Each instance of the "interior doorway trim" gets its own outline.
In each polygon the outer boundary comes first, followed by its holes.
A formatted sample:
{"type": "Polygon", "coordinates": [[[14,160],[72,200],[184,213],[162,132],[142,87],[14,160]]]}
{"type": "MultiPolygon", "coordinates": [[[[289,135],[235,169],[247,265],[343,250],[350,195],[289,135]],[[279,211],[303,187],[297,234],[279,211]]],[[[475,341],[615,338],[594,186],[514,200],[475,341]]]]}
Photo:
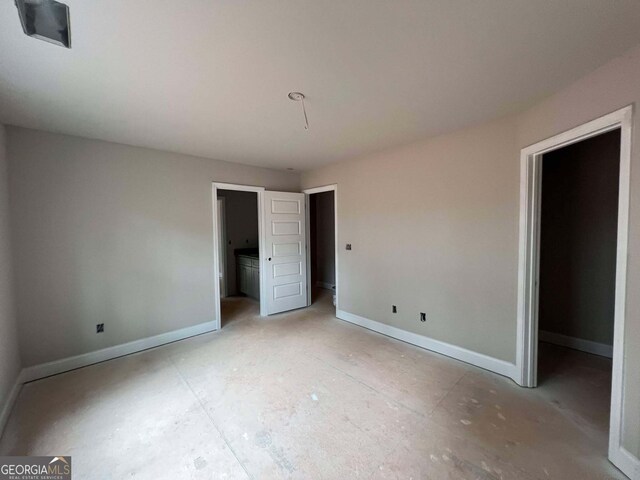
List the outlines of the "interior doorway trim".
{"type": "MultiPolygon", "coordinates": [[[[213,182],[212,187],[213,236],[213,245],[214,273],[215,277],[214,286],[214,309],[216,330],[221,329],[221,300],[220,283],[218,278],[220,261],[219,254],[219,235],[217,231],[218,220],[217,207],[217,189],[251,192],[255,192],[257,196],[258,220],[258,236],[260,257],[263,258],[264,239],[263,210],[262,206],[263,200],[264,187],[253,186],[225,183],[213,182]]],[[[260,316],[266,316],[266,307],[264,287],[265,283],[263,277],[264,273],[262,267],[260,270],[260,316]]]]}
{"type": "MultiPolygon", "coordinates": [[[[217,210],[218,216],[216,225],[220,228],[218,235],[225,243],[226,248],[226,200],[226,197],[216,198],[217,204],[217,210]]],[[[220,298],[225,298],[227,295],[227,282],[228,278],[226,249],[218,245],[219,261],[222,264],[218,271],[223,272],[221,286],[220,298]]]]}
{"type": "Polygon", "coordinates": [[[338,184],[332,184],[323,186],[306,189],[301,192],[305,194],[306,214],[306,227],[307,249],[307,305],[311,306],[311,292],[312,288],[311,281],[311,274],[310,221],[310,195],[320,193],[334,191],[334,244],[335,252],[334,256],[335,268],[336,308],[336,313],[339,309],[339,258],[338,254],[339,250],[338,237],[338,184]]]}
{"type": "Polygon", "coordinates": [[[632,119],[632,105],[621,109],[525,148],[521,152],[520,205],[518,287],[517,346],[516,367],[519,385],[535,388],[537,381],[539,251],[541,186],[542,180],[542,156],[546,153],[612,130],[621,129],[621,135],[616,266],[612,388],[609,446],[609,459],[620,468],[626,451],[622,448],[623,399],[625,299],[626,295],[628,228],[630,184],[630,170],[632,119]]]}

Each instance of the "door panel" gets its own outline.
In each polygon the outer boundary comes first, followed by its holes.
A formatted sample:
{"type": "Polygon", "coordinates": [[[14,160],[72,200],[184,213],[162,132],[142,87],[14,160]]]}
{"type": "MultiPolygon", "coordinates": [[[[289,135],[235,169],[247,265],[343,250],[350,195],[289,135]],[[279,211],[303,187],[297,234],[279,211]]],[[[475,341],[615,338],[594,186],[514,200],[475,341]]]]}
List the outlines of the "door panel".
{"type": "Polygon", "coordinates": [[[301,232],[301,226],[300,222],[292,221],[276,221],[272,223],[272,233],[274,236],[293,235],[299,235],[301,232]]]}
{"type": "Polygon", "coordinates": [[[272,256],[277,258],[281,257],[285,257],[297,255],[302,255],[302,242],[294,242],[296,243],[291,243],[273,244],[272,253],[271,251],[272,256]]]}
{"type": "Polygon", "coordinates": [[[301,262],[290,262],[292,263],[275,264],[273,267],[273,274],[274,278],[290,275],[301,275],[302,273],[301,262]]]}
{"type": "Polygon", "coordinates": [[[278,192],[264,191],[264,215],[266,244],[264,250],[266,257],[260,260],[265,273],[265,292],[267,303],[267,314],[273,314],[307,306],[306,255],[305,220],[305,195],[300,193],[278,192]]]}

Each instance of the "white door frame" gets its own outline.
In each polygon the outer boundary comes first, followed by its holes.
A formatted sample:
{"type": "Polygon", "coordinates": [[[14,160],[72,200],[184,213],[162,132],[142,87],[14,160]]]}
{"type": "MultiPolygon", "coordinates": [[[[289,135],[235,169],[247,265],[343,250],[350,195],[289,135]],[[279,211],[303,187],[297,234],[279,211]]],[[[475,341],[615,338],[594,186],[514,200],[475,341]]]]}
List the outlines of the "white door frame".
{"type": "MultiPolygon", "coordinates": [[[[225,197],[221,197],[216,199],[216,202],[219,202],[221,214],[217,219],[217,225],[220,225],[220,231],[218,232],[218,242],[224,244],[224,248],[218,248],[218,252],[222,255],[219,259],[223,267],[218,270],[222,273],[222,277],[220,297],[223,298],[227,297],[228,287],[227,283],[228,281],[226,246],[226,201],[225,197]]],[[[217,247],[220,247],[219,243],[217,247]]]]}
{"type": "Polygon", "coordinates": [[[306,189],[301,192],[305,194],[306,202],[306,227],[307,249],[307,305],[311,306],[311,269],[310,226],[310,195],[320,193],[334,191],[334,225],[335,269],[336,305],[336,312],[339,308],[339,264],[338,253],[339,249],[338,238],[338,184],[328,185],[306,189]]]}
{"type": "Polygon", "coordinates": [[[537,380],[538,306],[540,216],[542,158],[543,154],[612,130],[621,129],[621,137],[616,269],[612,387],[609,445],[609,459],[620,468],[625,463],[624,456],[628,455],[621,444],[622,439],[623,409],[624,339],[629,203],[632,120],[632,105],[621,109],[525,148],[521,152],[519,251],[518,284],[517,349],[516,365],[519,385],[535,388],[537,380]]]}
{"type": "MultiPolygon", "coordinates": [[[[212,182],[213,238],[214,270],[216,277],[214,284],[214,306],[216,330],[222,329],[221,328],[220,284],[217,278],[219,270],[219,255],[218,242],[219,236],[217,232],[217,189],[251,192],[257,193],[258,225],[259,253],[261,258],[263,258],[264,239],[263,210],[262,206],[264,187],[212,182]]],[[[264,290],[265,283],[263,277],[264,273],[262,268],[260,271],[260,316],[266,316],[266,306],[264,290]]]]}

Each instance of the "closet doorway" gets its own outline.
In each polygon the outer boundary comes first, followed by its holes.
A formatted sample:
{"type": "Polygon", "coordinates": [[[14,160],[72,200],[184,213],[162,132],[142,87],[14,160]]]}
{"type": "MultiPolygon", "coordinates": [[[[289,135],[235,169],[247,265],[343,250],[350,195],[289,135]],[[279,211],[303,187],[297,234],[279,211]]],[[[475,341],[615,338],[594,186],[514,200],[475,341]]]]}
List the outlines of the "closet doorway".
{"type": "Polygon", "coordinates": [[[338,271],[337,266],[338,258],[337,251],[337,185],[327,186],[304,190],[307,197],[307,233],[309,253],[307,257],[308,293],[308,305],[335,315],[338,303],[338,271]]]}
{"type": "MultiPolygon", "coordinates": [[[[611,380],[605,379],[602,384],[610,384],[610,396],[605,397],[605,437],[608,425],[608,459],[624,472],[628,457],[622,446],[623,405],[624,337],[629,208],[632,108],[626,107],[523,149],[521,153],[520,204],[520,236],[516,367],[518,384],[528,387],[537,387],[539,380],[539,349],[543,354],[551,352],[555,346],[539,348],[539,339],[579,350],[588,350],[603,357],[611,355],[611,380]],[[599,159],[591,157],[595,146],[605,153],[605,173],[594,174],[583,170],[592,162],[595,169],[599,159]],[[562,323],[554,316],[557,309],[564,309],[562,323]],[[606,326],[607,318],[613,316],[612,325],[606,326]],[[554,194],[562,200],[553,204],[554,194]],[[549,169],[545,183],[545,168],[549,169]],[[573,195],[581,196],[577,203],[573,195]]],[[[556,360],[540,365],[544,368],[558,364],[556,360]]],[[[578,360],[579,367],[587,362],[578,360]]],[[[541,374],[550,375],[548,369],[541,374]]]]}

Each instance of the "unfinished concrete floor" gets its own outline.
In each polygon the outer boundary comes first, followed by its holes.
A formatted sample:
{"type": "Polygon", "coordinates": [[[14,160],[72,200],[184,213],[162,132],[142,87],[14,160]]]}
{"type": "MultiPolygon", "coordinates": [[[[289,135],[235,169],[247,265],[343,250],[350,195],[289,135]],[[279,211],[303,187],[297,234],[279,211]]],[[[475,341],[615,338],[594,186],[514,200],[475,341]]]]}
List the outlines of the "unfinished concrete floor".
{"type": "Polygon", "coordinates": [[[259,319],[257,303],[243,298],[228,299],[223,308],[225,323],[223,330],[34,382],[24,385],[0,443],[1,455],[72,455],[74,479],[133,478],[155,479],[270,478],[329,479],[365,478],[386,479],[524,479],[625,478],[606,461],[608,360],[545,346],[540,357],[550,362],[540,389],[520,389],[510,380],[335,319],[328,295],[309,308],[265,319],[259,319]]]}

